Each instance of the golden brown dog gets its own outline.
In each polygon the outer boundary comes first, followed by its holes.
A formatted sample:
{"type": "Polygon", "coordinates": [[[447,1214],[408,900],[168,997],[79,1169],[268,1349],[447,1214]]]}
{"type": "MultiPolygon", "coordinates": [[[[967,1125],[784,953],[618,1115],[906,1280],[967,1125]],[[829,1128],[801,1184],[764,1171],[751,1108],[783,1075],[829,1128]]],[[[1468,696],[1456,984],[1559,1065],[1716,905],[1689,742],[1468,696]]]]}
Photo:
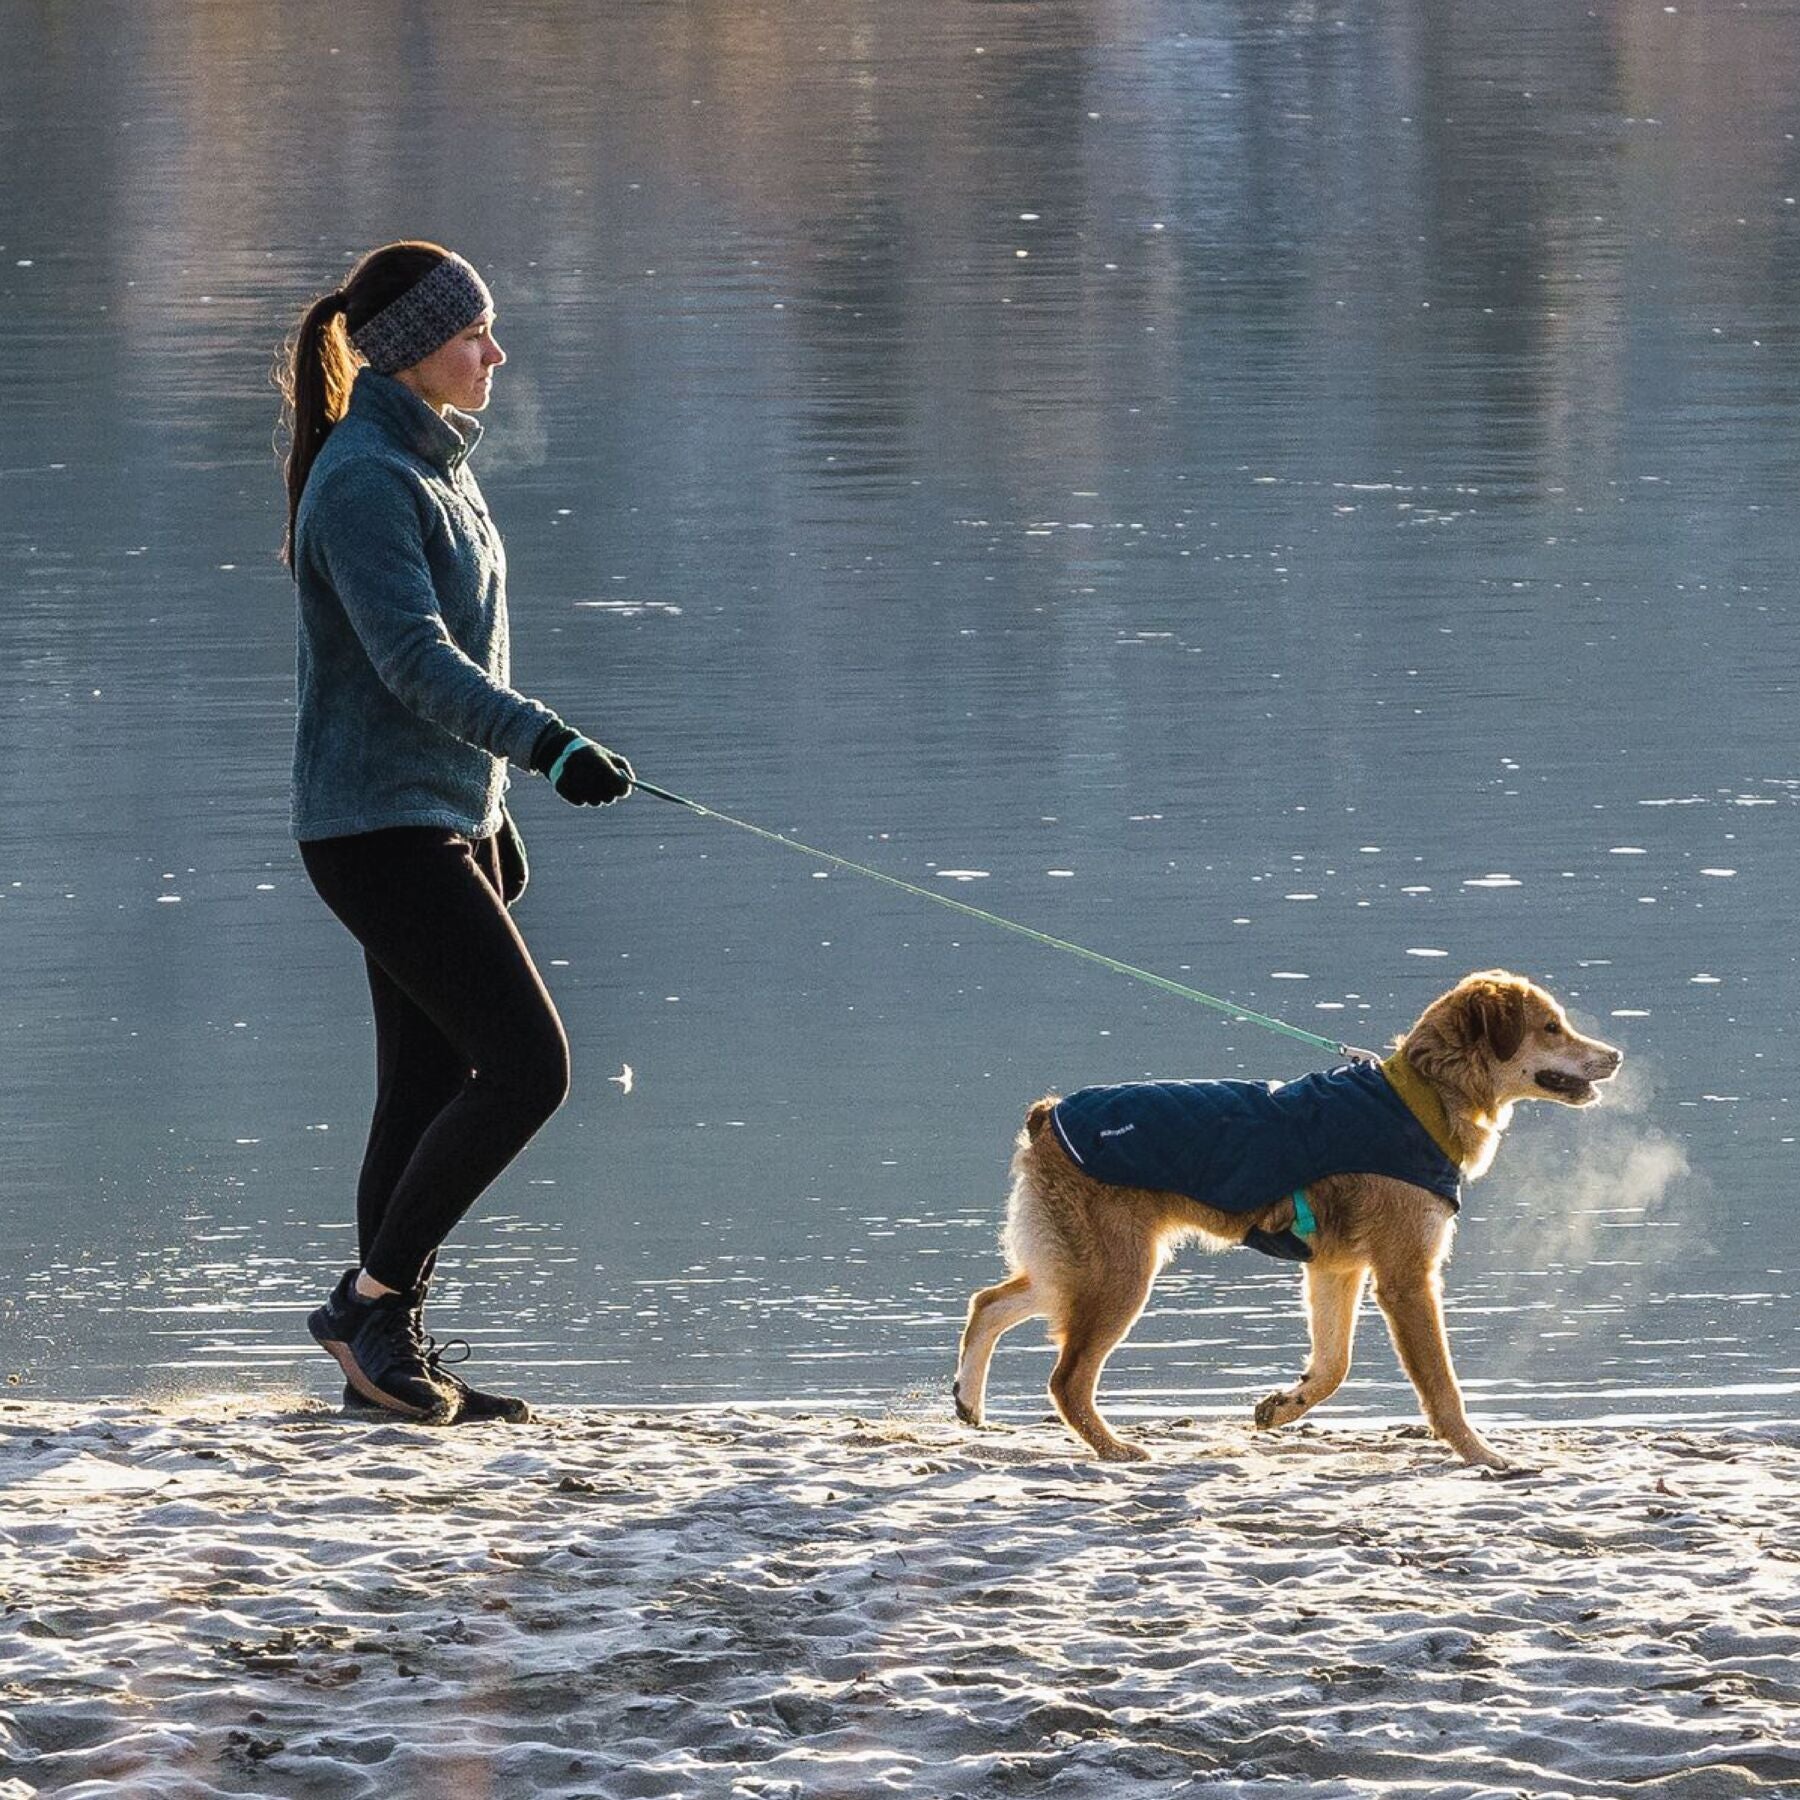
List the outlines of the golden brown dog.
{"type": "MultiPolygon", "coordinates": [[[[990,1357],[1001,1334],[1030,1318],[1044,1316],[1059,1353],[1048,1387],[1058,1414],[1105,1460],[1141,1460],[1147,1452],[1115,1436],[1097,1409],[1096,1389],[1105,1361],[1140,1316],[1157,1272],[1181,1242],[1199,1238],[1220,1249],[1240,1242],[1248,1226],[1281,1232],[1295,1216],[1287,1197],[1257,1215],[1225,1214],[1178,1193],[1103,1185],[1077,1167],[1047,1125],[1055,1100],[1034,1103],[1017,1140],[1003,1247],[1012,1276],[972,1298],[953,1390],[958,1417],[980,1426],[990,1357]]],[[[1342,1173],[1305,1190],[1318,1224],[1313,1257],[1304,1270],[1312,1356],[1297,1386],[1261,1400],[1254,1412],[1256,1426],[1270,1429],[1296,1420],[1336,1390],[1349,1370],[1355,1318],[1368,1278],[1431,1428],[1467,1462],[1505,1469],[1506,1461],[1472,1428],[1465,1414],[1443,1325],[1440,1272],[1453,1239],[1454,1209],[1426,1189],[1380,1176],[1342,1173]]],[[[1395,1047],[1401,1075],[1428,1107],[1435,1094],[1450,1153],[1466,1181],[1486,1173],[1517,1102],[1534,1098],[1587,1107],[1622,1064],[1620,1051],[1576,1032],[1553,997],[1520,976],[1496,970],[1472,974],[1434,1002],[1395,1047]]]]}

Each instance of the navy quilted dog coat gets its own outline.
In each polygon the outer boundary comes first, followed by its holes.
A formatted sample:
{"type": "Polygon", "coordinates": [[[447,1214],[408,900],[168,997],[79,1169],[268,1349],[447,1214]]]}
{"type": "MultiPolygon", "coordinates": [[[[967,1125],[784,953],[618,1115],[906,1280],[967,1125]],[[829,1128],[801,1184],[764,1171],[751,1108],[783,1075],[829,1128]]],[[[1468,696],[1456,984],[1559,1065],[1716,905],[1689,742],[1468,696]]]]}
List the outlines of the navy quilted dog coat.
{"type": "Polygon", "coordinates": [[[1061,1146],[1083,1171],[1105,1184],[1181,1193],[1227,1214],[1250,1214],[1333,1174],[1373,1174],[1412,1183],[1460,1207],[1460,1171],[1377,1064],[1350,1064],[1281,1084],[1234,1080],[1141,1082],[1081,1089],[1060,1100],[1050,1116],[1061,1146]]]}

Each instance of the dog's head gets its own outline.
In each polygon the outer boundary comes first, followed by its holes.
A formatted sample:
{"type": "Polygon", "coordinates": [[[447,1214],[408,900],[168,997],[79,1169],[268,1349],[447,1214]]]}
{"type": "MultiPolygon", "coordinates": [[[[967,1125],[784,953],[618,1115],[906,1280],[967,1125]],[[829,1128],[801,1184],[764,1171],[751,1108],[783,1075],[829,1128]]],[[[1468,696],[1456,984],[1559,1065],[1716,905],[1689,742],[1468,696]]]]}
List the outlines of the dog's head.
{"type": "Polygon", "coordinates": [[[1587,1107],[1599,1100],[1598,1084],[1613,1078],[1623,1061],[1620,1050],[1575,1031],[1558,1001],[1527,979],[1498,969],[1473,973],[1429,1006],[1401,1044],[1410,1062],[1425,1077],[1466,1097],[1480,1113],[1495,1117],[1516,1102],[1529,1099],[1550,1100],[1574,1107],[1587,1107]]]}

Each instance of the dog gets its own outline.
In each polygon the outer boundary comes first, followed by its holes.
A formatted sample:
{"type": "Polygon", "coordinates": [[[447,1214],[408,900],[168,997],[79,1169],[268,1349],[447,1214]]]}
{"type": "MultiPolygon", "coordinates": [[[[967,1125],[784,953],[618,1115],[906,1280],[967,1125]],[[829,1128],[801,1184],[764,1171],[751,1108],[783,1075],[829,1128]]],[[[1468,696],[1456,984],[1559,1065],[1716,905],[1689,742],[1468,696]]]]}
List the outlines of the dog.
{"type": "MultiPolygon", "coordinates": [[[[1061,1420],[1106,1461],[1146,1460],[1146,1450],[1115,1435],[1099,1411],[1095,1392],[1106,1360],[1141,1315],[1157,1272],[1181,1243],[1198,1239],[1223,1249],[1255,1236],[1302,1233],[1311,1356],[1296,1386],[1263,1399],[1254,1409],[1255,1426],[1271,1430],[1299,1419],[1339,1388],[1349,1369],[1355,1318],[1369,1280],[1431,1430],[1468,1463],[1502,1471],[1510,1465],[1470,1426],[1454,1371],[1442,1313],[1440,1273],[1454,1234],[1456,1180],[1475,1180],[1489,1169],[1516,1104],[1529,1099],[1587,1108],[1623,1064],[1620,1050],[1575,1031],[1560,1004],[1540,986],[1504,970],[1472,973],[1428,1006],[1383,1064],[1362,1066],[1359,1089],[1372,1105],[1399,1101],[1432,1142],[1413,1141],[1427,1160],[1417,1164],[1355,1144],[1333,1172],[1315,1176],[1291,1194],[1275,1190],[1254,1212],[1242,1202],[1243,1184],[1215,1158],[1190,1165],[1234,1188],[1232,1211],[1189,1193],[1108,1182],[1078,1164],[1083,1116],[1070,1125],[1058,1108],[1095,1097],[1109,1106],[1131,1099],[1130,1089],[1084,1090],[1065,1104],[1051,1095],[1031,1105],[1016,1144],[1002,1246],[1011,1276],[972,1296],[952,1392],[959,1419],[981,1426],[990,1358],[1003,1332],[1041,1316],[1059,1352],[1048,1387],[1061,1420]],[[1434,1146],[1451,1185],[1433,1179],[1434,1146]]],[[[1130,1117],[1088,1105],[1088,1148],[1136,1129],[1130,1117]]],[[[1133,1084],[1134,1087],[1250,1089],[1252,1083],[1133,1084]]],[[[1349,1080],[1348,1069],[1309,1081],[1349,1080]]]]}

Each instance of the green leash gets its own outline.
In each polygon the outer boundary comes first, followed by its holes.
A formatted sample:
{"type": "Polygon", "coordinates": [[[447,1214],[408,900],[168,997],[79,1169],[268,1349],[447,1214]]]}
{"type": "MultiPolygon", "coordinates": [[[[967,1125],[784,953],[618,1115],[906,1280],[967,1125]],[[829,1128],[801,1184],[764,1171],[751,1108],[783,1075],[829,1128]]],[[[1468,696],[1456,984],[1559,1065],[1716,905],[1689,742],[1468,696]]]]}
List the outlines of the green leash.
{"type": "Polygon", "coordinates": [[[1129,977],[1164,992],[1203,1005],[1331,1053],[1357,1060],[1371,1057],[1367,1051],[1310,1032],[1069,941],[1064,940],[939,893],[729,815],[634,777],[633,784],[637,790],[834,866],[893,887],[1129,977]]]}

